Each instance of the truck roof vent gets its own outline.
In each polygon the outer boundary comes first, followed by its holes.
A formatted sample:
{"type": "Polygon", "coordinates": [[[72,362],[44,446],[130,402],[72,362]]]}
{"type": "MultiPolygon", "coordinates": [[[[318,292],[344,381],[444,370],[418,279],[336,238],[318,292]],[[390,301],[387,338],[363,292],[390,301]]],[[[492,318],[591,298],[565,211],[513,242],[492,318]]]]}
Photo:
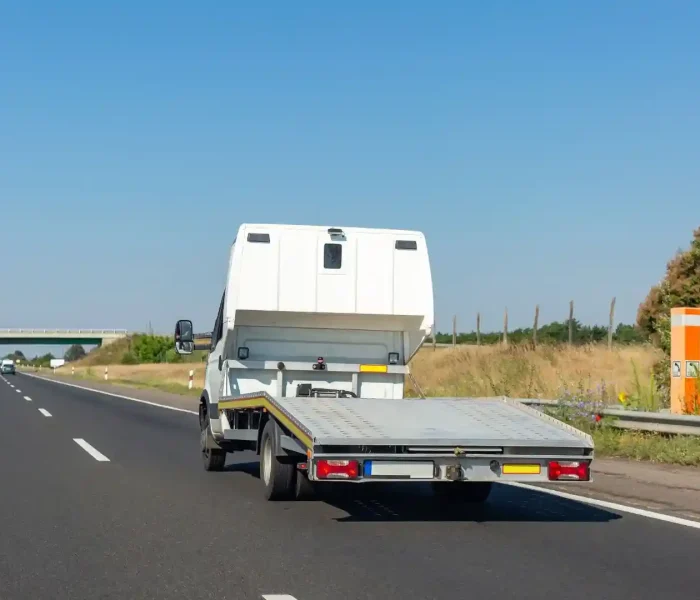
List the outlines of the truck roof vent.
{"type": "Polygon", "coordinates": [[[247,237],[247,241],[253,243],[270,243],[270,235],[267,233],[248,233],[247,237]]]}
{"type": "Polygon", "coordinates": [[[414,240],[397,240],[395,243],[395,249],[400,250],[417,250],[417,242],[414,240]]]}

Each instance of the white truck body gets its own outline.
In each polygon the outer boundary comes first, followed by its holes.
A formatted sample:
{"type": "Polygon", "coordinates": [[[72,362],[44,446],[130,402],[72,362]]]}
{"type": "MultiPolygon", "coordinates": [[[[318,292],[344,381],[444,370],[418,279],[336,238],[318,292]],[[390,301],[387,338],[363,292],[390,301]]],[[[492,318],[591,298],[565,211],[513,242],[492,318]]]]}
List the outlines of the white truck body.
{"type": "MultiPolygon", "coordinates": [[[[289,496],[291,482],[331,479],[355,482],[428,479],[444,489],[448,481],[490,484],[494,481],[547,481],[550,460],[562,461],[569,479],[587,480],[593,449],[591,437],[542,413],[502,399],[403,399],[408,364],[432,330],[434,321],[432,280],[425,236],[413,231],[261,224],[241,226],[231,249],[226,284],[213,330],[200,411],[202,449],[207,468],[222,468],[226,452],[247,449],[259,451],[268,498],[289,496]]],[[[193,338],[191,321],[179,321],[176,330],[176,347],[184,352],[193,338]]]]}
{"type": "MultiPolygon", "coordinates": [[[[338,362],[378,362],[384,365],[389,352],[400,352],[400,364],[407,363],[431,332],[434,318],[432,284],[427,248],[422,234],[413,232],[359,229],[343,229],[345,235],[329,236],[328,228],[282,225],[242,225],[231,250],[223,307],[223,342],[221,351],[226,358],[235,357],[237,346],[249,347],[251,361],[280,360],[313,361],[320,357],[338,362]],[[328,244],[343,248],[336,268],[324,268],[328,244]],[[395,250],[396,242],[414,242],[416,250],[395,250]],[[251,242],[247,239],[264,239],[267,234],[269,242],[251,242]]],[[[277,393],[275,373],[248,370],[229,372],[227,391],[277,393]]],[[[403,398],[403,376],[389,378],[364,377],[359,392],[362,397],[403,398]]],[[[286,390],[294,389],[298,383],[310,382],[351,388],[351,377],[335,375],[336,381],[324,381],[323,373],[305,373],[303,377],[285,376],[286,390]]],[[[211,399],[218,393],[219,382],[207,377],[207,384],[217,386],[207,390],[211,399]]],[[[211,358],[218,361],[215,348],[211,358]]]]}

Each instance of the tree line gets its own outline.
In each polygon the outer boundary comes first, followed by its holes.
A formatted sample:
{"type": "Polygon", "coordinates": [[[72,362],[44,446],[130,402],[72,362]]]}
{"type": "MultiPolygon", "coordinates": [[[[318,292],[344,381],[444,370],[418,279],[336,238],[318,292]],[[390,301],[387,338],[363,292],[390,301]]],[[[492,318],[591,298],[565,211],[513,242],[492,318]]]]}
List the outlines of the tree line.
{"type": "MultiPolygon", "coordinates": [[[[571,322],[572,336],[572,343],[578,345],[603,342],[607,340],[608,334],[608,327],[599,325],[585,325],[574,318],[571,322]]],[[[569,343],[569,320],[559,322],[555,321],[537,328],[537,342],[545,344],[569,343]]],[[[649,334],[639,327],[634,325],[619,323],[613,333],[613,342],[621,344],[643,343],[649,341],[649,334]]],[[[477,336],[482,344],[493,344],[500,343],[503,339],[503,332],[480,332],[478,336],[476,331],[457,333],[455,341],[459,344],[477,344],[477,336]]],[[[533,327],[521,328],[508,331],[508,342],[513,343],[530,342],[533,338],[533,327]]],[[[453,333],[437,332],[436,337],[436,343],[452,344],[453,333]]]]}

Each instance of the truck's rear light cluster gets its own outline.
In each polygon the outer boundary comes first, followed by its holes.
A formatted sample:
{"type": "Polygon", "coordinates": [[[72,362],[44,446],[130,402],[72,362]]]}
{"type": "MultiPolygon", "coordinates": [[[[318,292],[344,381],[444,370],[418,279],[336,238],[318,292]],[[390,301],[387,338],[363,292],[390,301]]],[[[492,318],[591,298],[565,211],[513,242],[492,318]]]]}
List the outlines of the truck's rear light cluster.
{"type": "Polygon", "coordinates": [[[359,475],[359,465],[358,461],[348,460],[318,460],[316,463],[316,475],[318,479],[356,479],[359,475]]]}
{"type": "Polygon", "coordinates": [[[590,463],[586,461],[550,461],[548,465],[548,480],[553,481],[565,480],[586,481],[590,480],[590,463]]]}

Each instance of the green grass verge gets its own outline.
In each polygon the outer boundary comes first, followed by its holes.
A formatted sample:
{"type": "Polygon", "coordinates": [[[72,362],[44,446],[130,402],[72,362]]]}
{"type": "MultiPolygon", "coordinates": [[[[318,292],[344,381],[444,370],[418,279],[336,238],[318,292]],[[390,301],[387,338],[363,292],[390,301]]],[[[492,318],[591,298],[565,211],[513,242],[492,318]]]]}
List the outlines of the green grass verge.
{"type": "Polygon", "coordinates": [[[696,466],[700,466],[700,436],[672,436],[651,433],[620,430],[612,427],[602,427],[591,431],[595,444],[595,457],[615,457],[660,463],[696,466]]]}

